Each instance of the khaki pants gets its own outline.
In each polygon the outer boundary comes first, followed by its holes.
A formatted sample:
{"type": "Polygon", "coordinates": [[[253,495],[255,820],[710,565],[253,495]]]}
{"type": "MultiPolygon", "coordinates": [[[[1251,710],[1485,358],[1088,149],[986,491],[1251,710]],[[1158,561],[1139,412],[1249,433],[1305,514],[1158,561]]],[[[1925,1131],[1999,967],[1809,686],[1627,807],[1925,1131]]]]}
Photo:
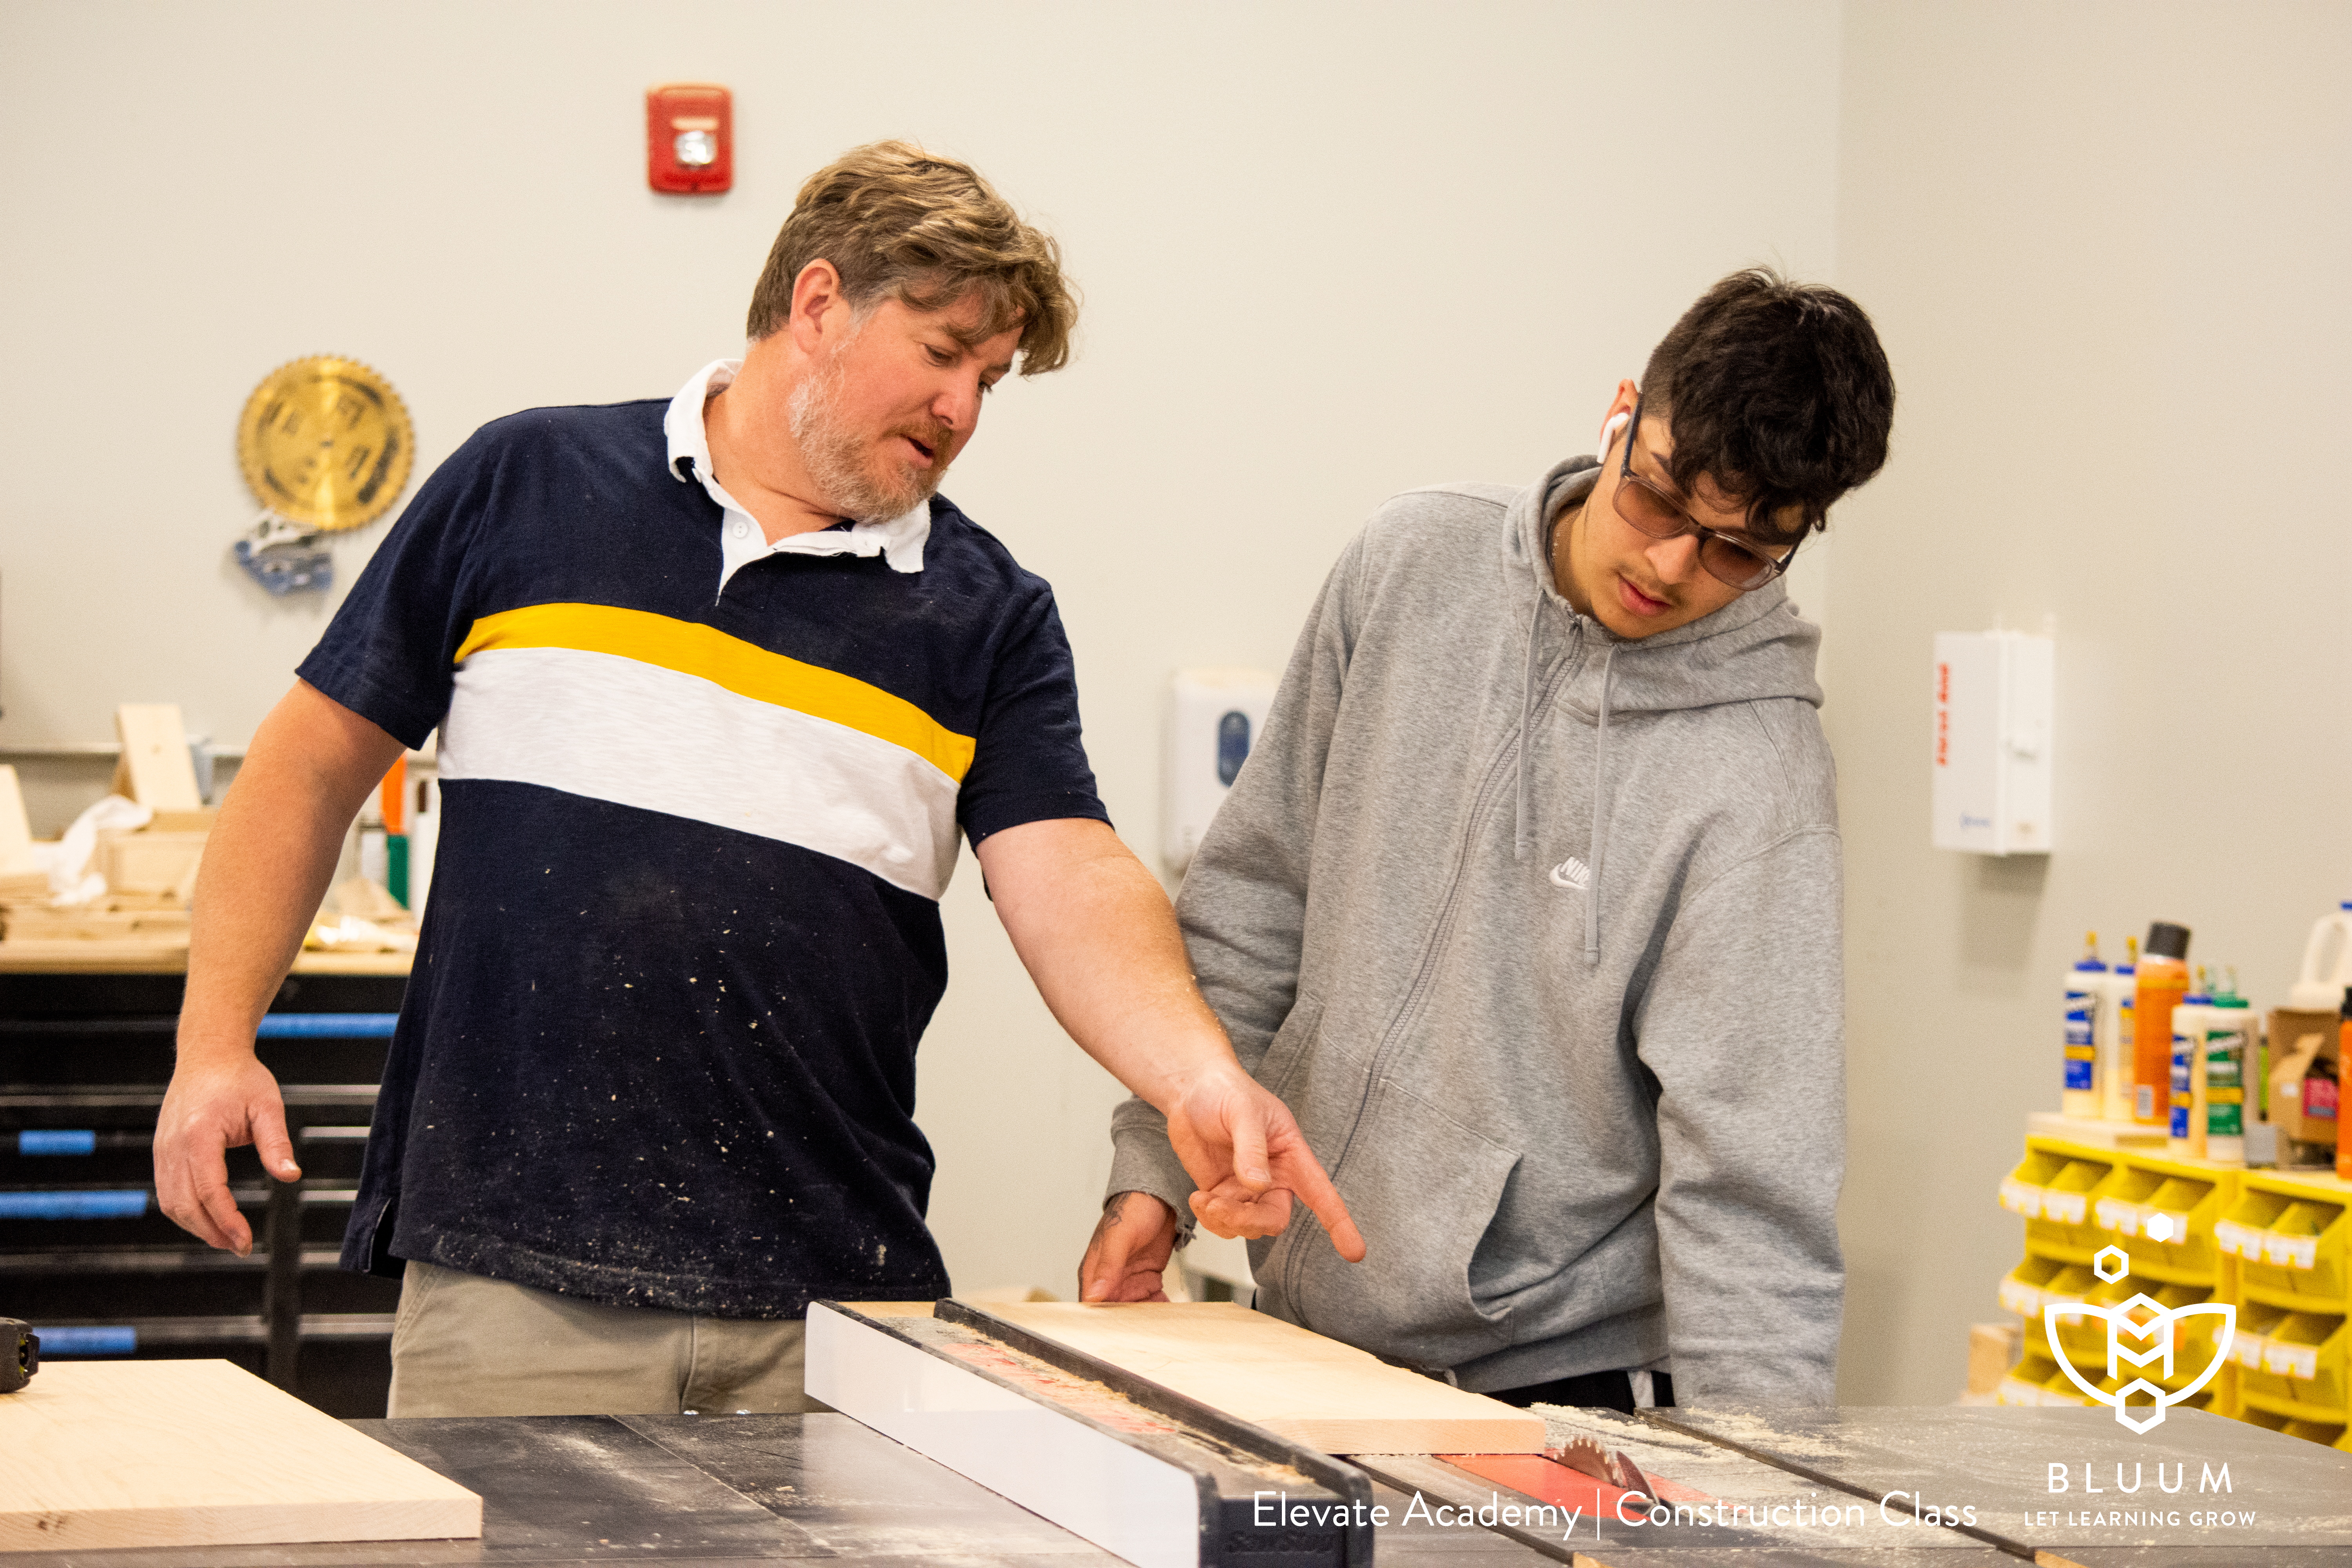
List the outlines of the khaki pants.
{"type": "Polygon", "coordinates": [[[406,1267],[391,1347],[393,1369],[388,1414],[393,1416],[784,1413],[825,1411],[803,1392],[804,1321],[723,1319],[686,1312],[606,1306],[411,1260],[406,1267]]]}

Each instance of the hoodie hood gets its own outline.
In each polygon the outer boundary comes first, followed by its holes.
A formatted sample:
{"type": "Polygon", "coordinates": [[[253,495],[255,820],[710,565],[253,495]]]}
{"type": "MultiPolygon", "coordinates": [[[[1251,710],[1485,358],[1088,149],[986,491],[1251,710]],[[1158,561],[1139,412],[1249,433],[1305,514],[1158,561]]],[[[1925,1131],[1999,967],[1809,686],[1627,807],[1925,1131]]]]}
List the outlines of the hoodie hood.
{"type": "MultiPolygon", "coordinates": [[[[1503,543],[1509,569],[1523,579],[1564,636],[1581,635],[1619,650],[1610,706],[1614,713],[1672,710],[1747,700],[1793,697],[1819,708],[1823,700],[1815,674],[1821,633],[1790,604],[1784,576],[1696,621],[1642,639],[1619,637],[1592,617],[1579,615],[1555,587],[1546,549],[1553,530],[1591,490],[1599,474],[1599,460],[1587,455],[1563,460],[1510,501],[1503,543]]],[[[1600,674],[1589,668],[1570,686],[1564,699],[1586,719],[1598,719],[1600,674]]]]}
{"type": "Polygon", "coordinates": [[[1509,501],[1503,537],[1507,570],[1522,577],[1530,590],[1521,707],[1522,727],[1516,800],[1515,860],[1528,856],[1535,704],[1551,659],[1591,647],[1601,657],[1582,659],[1559,700],[1594,727],[1596,803],[1585,876],[1587,962],[1600,961],[1600,886],[1607,852],[1608,733],[1612,715],[1686,710],[1761,699],[1797,698],[1818,709],[1823,698],[1814,675],[1820,636],[1818,628],[1800,619],[1780,578],[1691,623],[1640,639],[1618,637],[1594,617],[1578,613],[1556,587],[1549,546],[1566,514],[1590,493],[1599,477],[1599,459],[1589,456],[1565,459],[1509,501]],[[1548,626],[1559,628],[1558,640],[1548,635],[1548,626]]]}

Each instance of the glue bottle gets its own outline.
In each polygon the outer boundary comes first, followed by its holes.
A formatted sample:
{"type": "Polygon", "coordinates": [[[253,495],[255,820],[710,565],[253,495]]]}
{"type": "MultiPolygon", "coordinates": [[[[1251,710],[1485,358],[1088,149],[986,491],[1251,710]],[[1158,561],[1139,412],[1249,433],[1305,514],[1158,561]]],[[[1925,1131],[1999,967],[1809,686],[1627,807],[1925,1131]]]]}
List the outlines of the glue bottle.
{"type": "Polygon", "coordinates": [[[2238,993],[2234,968],[2229,969],[2226,984],[2215,990],[2203,1053],[2203,1110],[2207,1135],[2204,1157],[2216,1162],[2242,1165],[2245,1158],[2246,1086],[2252,1050],[2253,1016],[2245,998],[2238,993]]]}
{"type": "Polygon", "coordinates": [[[2169,1121],[2171,1085],[2171,1012],[2188,990],[2187,953],[2191,933],[2186,926],[2158,921],[2151,925],[2146,946],[2136,966],[2134,994],[2135,1060],[2133,1121],[2143,1126],[2166,1126],[2169,1121]]]}
{"type": "Polygon", "coordinates": [[[2168,1152],[2176,1156],[2201,1156],[2206,1141],[2202,1121],[2204,1108],[2197,1092],[2200,1065],[2212,1009],[2203,966],[2196,971],[2197,984],[2172,1008],[2170,1025],[2171,1046],[2168,1075],[2168,1152]]]}
{"type": "Polygon", "coordinates": [[[2126,937],[2126,960],[2108,975],[2105,984],[2105,1013],[2098,1037],[2105,1052],[2103,1078],[2104,1117],[2110,1121],[2128,1123],[2135,1120],[2133,1104],[2136,1066],[2134,988],[2138,949],[2137,938],[2126,937]]]}
{"type": "Polygon", "coordinates": [[[2308,938],[2298,978],[2288,993],[2288,1008],[2305,1011],[2325,1011],[2338,1005],[2346,988],[2352,985],[2352,900],[2344,900],[2337,909],[2316,921],[2308,938]]]}
{"type": "Polygon", "coordinates": [[[2085,952],[2065,978],[2063,1113],[2069,1118],[2097,1119],[2103,1110],[2102,1060],[2098,1033],[2105,1012],[2108,967],[2098,956],[2096,931],[2086,933],[2085,952]]]}

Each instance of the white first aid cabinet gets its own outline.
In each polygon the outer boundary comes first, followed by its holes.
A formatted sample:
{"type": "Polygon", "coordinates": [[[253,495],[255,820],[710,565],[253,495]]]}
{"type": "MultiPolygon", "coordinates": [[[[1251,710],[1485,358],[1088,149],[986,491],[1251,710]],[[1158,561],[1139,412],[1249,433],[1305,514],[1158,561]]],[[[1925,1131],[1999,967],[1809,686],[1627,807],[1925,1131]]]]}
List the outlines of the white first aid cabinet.
{"type": "Polygon", "coordinates": [[[1935,640],[1932,750],[1932,844],[1936,847],[1999,855],[2047,853],[2053,848],[2052,760],[2053,738],[2054,652],[2052,638],[2012,631],[1937,634],[1935,640]]]}

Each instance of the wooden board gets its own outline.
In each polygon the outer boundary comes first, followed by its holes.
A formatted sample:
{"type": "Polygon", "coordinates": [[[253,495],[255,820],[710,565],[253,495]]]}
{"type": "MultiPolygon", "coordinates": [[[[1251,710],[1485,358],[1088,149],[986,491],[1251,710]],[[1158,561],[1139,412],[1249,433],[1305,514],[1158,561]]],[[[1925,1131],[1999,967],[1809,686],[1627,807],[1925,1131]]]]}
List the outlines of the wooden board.
{"type": "Polygon", "coordinates": [[[1539,1451],[1545,1445],[1545,1426],[1540,1416],[1386,1363],[1364,1352],[1232,1303],[986,1303],[979,1310],[1327,1453],[1509,1453],[1539,1451]]]}
{"type": "MultiPolygon", "coordinates": [[[[181,973],[185,971],[189,947],[184,937],[174,942],[137,938],[125,940],[0,942],[0,973],[181,973]]],[[[306,951],[296,955],[290,973],[297,974],[408,974],[414,955],[407,952],[336,952],[306,951]]]]}
{"type": "Polygon", "coordinates": [[[482,1534],[479,1497],[225,1361],[149,1361],[122,1363],[59,1363],[44,1365],[24,1390],[0,1397],[0,1552],[75,1550],[471,1537],[482,1534]]]}
{"type": "Polygon", "coordinates": [[[5,938],[9,941],[88,941],[151,940],[185,944],[191,916],[185,909],[90,910],[22,907],[9,909],[5,918],[5,938]]]}
{"type": "Polygon", "coordinates": [[[157,810],[193,811],[203,807],[182,713],[175,704],[125,704],[119,706],[116,718],[118,735],[122,750],[118,775],[127,780],[131,799],[157,810]]]}
{"type": "Polygon", "coordinates": [[[16,875],[33,871],[32,837],[18,776],[13,765],[0,764],[0,875],[16,875]]]}

